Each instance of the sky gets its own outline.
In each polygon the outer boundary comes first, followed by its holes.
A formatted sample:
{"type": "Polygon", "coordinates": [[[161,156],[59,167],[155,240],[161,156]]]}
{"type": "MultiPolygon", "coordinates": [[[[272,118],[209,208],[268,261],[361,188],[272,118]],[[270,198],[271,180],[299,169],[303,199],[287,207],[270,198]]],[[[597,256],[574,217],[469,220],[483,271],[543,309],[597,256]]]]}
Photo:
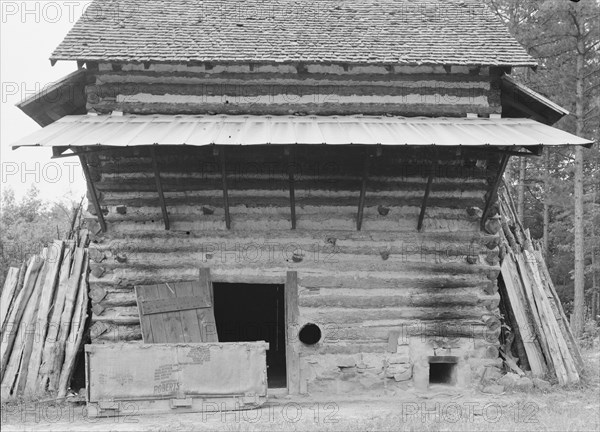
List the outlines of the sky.
{"type": "Polygon", "coordinates": [[[49,56],[92,1],[51,1],[20,1],[0,0],[0,77],[1,89],[0,122],[0,188],[2,192],[7,187],[13,188],[17,197],[22,197],[33,183],[41,192],[41,196],[48,201],[61,201],[65,199],[72,199],[78,201],[85,192],[85,182],[77,158],[51,159],[51,149],[35,147],[12,150],[10,145],[23,137],[40,129],[40,126],[14,105],[27,97],[77,69],[76,62],[58,62],[55,66],[51,66],[49,56]]]}

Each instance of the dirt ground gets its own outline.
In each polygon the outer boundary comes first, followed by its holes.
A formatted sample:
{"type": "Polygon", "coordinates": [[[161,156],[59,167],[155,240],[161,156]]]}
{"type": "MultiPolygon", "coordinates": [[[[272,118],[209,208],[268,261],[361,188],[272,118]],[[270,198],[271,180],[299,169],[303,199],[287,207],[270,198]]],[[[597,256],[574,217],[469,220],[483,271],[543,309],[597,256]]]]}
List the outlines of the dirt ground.
{"type": "Polygon", "coordinates": [[[203,413],[139,416],[132,410],[118,417],[97,419],[87,417],[85,405],[40,403],[2,404],[2,431],[207,431],[303,431],[308,430],[341,431],[383,430],[396,431],[570,431],[600,431],[600,352],[596,350],[586,353],[588,367],[584,384],[568,388],[552,387],[549,391],[514,392],[508,391],[499,395],[488,395],[475,390],[461,393],[449,388],[440,388],[426,393],[408,392],[400,396],[387,396],[363,398],[338,397],[326,399],[302,397],[288,397],[272,398],[261,409],[235,412],[216,412],[212,410],[203,413]]]}

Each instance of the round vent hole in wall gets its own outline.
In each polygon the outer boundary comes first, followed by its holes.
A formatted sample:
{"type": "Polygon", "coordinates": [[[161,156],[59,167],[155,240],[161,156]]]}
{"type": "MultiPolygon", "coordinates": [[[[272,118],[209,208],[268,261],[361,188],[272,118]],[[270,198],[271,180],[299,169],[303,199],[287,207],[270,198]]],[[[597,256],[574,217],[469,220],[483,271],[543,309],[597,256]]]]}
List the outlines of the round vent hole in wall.
{"type": "Polygon", "coordinates": [[[320,328],[316,324],[310,323],[303,326],[300,330],[299,334],[299,338],[301,342],[307,345],[313,345],[319,342],[322,336],[320,328]]]}

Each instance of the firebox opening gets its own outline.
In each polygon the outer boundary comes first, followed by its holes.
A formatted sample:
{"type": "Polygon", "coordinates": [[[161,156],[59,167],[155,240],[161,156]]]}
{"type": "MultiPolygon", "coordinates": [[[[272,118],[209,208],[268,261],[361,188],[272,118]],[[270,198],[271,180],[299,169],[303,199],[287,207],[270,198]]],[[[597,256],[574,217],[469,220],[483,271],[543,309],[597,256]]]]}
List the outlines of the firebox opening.
{"type": "Polygon", "coordinates": [[[429,384],[437,384],[456,385],[456,371],[457,361],[456,357],[446,356],[441,356],[439,357],[435,356],[433,357],[429,357],[429,384]]]}
{"type": "Polygon", "coordinates": [[[214,312],[219,342],[238,342],[265,341],[269,343],[269,348],[267,352],[267,376],[269,388],[283,388],[287,387],[286,374],[285,310],[284,285],[214,283],[214,312]]]}

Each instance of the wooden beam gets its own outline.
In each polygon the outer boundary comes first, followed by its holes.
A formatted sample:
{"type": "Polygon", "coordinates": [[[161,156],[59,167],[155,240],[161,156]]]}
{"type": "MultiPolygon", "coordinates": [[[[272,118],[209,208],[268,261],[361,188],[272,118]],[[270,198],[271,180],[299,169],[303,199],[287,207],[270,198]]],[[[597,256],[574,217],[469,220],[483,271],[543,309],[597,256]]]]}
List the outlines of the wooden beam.
{"type": "Polygon", "coordinates": [[[418,231],[421,231],[422,227],[428,200],[430,193],[433,180],[437,166],[437,160],[434,161],[430,169],[425,191],[418,220],[418,224],[417,227],[418,231]]]}
{"type": "Polygon", "coordinates": [[[486,221],[489,216],[491,209],[493,203],[497,195],[498,189],[500,185],[502,178],[510,157],[511,156],[505,153],[502,157],[498,171],[492,187],[486,200],[481,220],[481,229],[483,229],[486,221]]]}
{"type": "Polygon", "coordinates": [[[80,162],[83,170],[87,185],[88,190],[90,193],[92,200],[96,213],[102,232],[106,232],[107,230],[106,223],[101,208],[98,197],[97,192],[93,183],[85,155],[79,155],[80,162]]]}
{"type": "MultiPolygon", "coordinates": [[[[55,146],[53,147],[52,148],[52,158],[56,158],[61,157],[62,154],[70,148],[66,146],[55,146]]],[[[72,154],[73,156],[76,154],[72,154]]]]}
{"type": "Polygon", "coordinates": [[[543,153],[544,146],[542,145],[538,145],[536,146],[526,146],[522,147],[529,151],[534,155],[537,156],[541,156],[543,153]]]}
{"type": "Polygon", "coordinates": [[[53,156],[50,158],[53,159],[64,158],[101,152],[118,148],[113,146],[94,146],[95,148],[91,150],[87,150],[83,151],[79,149],[86,147],[81,147],[77,148],[77,150],[73,147],[60,147],[61,150],[59,150],[55,153],[53,149],[53,156]],[[63,153],[69,149],[71,149],[74,153],[63,153]]]}
{"type": "Polygon", "coordinates": [[[463,146],[459,148],[462,151],[473,152],[496,153],[505,154],[513,156],[522,157],[535,157],[539,156],[537,152],[533,152],[529,151],[529,147],[521,147],[528,151],[508,150],[507,151],[506,147],[478,146],[463,146]]]}
{"type": "Polygon", "coordinates": [[[357,220],[357,231],[360,231],[362,227],[363,218],[365,201],[367,184],[369,171],[370,156],[368,152],[365,157],[361,188],[358,207],[357,220]]]}
{"type": "Polygon", "coordinates": [[[295,171],[295,161],[292,149],[288,148],[288,165],[289,187],[290,202],[291,220],[292,230],[296,230],[296,213],[295,190],[295,181],[294,177],[295,171]]]}
{"type": "Polygon", "coordinates": [[[286,360],[287,386],[289,394],[300,394],[300,365],[298,349],[298,324],[299,316],[298,293],[298,276],[296,271],[288,271],[286,275],[286,281],[284,289],[285,305],[285,317],[287,329],[285,333],[286,345],[286,360]]]}
{"type": "Polygon", "coordinates": [[[165,228],[165,230],[170,230],[170,224],[163,190],[157,158],[156,154],[156,150],[154,146],[150,146],[150,152],[152,160],[154,174],[156,186],[159,197],[165,228]]]}
{"type": "Polygon", "coordinates": [[[229,204],[228,191],[228,186],[226,170],[225,161],[225,149],[223,148],[218,149],[220,156],[220,162],[222,182],[223,192],[224,208],[225,214],[226,228],[231,230],[231,220],[229,204]]]}

